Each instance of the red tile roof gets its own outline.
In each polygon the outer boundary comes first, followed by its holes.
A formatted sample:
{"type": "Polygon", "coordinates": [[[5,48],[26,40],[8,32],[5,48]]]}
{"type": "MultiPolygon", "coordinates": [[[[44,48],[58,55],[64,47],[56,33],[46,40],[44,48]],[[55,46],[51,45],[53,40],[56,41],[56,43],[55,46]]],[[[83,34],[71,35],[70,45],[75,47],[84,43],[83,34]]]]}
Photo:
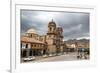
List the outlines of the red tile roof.
{"type": "Polygon", "coordinates": [[[25,37],[26,36],[22,37],[21,38],[21,42],[33,43],[44,44],[46,44],[44,42],[37,40],[33,38],[25,37]]]}

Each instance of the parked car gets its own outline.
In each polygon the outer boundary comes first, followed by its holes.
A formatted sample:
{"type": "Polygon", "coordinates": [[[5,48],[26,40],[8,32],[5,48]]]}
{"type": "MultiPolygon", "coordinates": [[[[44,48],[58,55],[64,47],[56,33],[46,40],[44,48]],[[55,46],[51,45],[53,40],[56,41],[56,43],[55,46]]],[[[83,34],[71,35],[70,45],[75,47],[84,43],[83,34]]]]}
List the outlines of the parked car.
{"type": "Polygon", "coordinates": [[[43,58],[47,58],[49,56],[47,55],[43,55],[43,58]]]}
{"type": "Polygon", "coordinates": [[[23,58],[23,61],[31,61],[35,60],[35,57],[34,56],[30,56],[26,58],[23,58]]]}
{"type": "Polygon", "coordinates": [[[50,54],[49,53],[49,57],[52,57],[54,55],[50,54]]]}

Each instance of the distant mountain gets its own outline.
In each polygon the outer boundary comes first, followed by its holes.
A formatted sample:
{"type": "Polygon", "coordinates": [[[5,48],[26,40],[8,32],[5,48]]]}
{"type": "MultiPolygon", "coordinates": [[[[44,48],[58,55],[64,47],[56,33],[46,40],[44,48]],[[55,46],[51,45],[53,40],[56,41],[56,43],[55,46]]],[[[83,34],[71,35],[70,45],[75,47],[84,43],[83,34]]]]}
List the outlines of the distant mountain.
{"type": "Polygon", "coordinates": [[[78,48],[90,48],[89,43],[89,39],[78,39],[80,40],[75,39],[71,39],[63,42],[67,45],[68,48],[68,45],[77,44],[78,48]]]}
{"type": "Polygon", "coordinates": [[[78,39],[80,40],[74,39],[70,39],[66,41],[63,41],[67,44],[73,44],[77,43],[84,44],[89,43],[89,39],[78,39]]]}

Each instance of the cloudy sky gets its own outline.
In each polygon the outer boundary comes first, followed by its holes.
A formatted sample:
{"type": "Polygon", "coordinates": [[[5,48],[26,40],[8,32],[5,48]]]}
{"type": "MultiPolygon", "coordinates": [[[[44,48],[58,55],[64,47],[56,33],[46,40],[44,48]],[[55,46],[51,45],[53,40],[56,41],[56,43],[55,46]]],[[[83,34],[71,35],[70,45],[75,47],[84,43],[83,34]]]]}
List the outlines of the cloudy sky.
{"type": "Polygon", "coordinates": [[[62,27],[64,31],[63,30],[64,40],[73,39],[88,38],[89,38],[89,14],[87,13],[83,13],[67,12],[58,12],[46,11],[42,11],[26,10],[21,10],[21,34],[24,34],[28,29],[33,28],[37,31],[38,34],[45,35],[47,32],[48,24],[50,20],[51,22],[52,18],[55,22],[57,26],[61,26],[62,27]]]}

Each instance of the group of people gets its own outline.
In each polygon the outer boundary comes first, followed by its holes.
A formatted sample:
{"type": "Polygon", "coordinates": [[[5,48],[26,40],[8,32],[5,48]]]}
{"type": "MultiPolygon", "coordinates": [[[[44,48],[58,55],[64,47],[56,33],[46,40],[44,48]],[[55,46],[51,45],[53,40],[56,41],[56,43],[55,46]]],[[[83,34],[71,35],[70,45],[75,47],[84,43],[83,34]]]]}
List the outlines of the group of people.
{"type": "Polygon", "coordinates": [[[90,52],[85,49],[79,49],[77,52],[77,58],[80,59],[87,59],[89,54],[89,53],[90,52]]]}

